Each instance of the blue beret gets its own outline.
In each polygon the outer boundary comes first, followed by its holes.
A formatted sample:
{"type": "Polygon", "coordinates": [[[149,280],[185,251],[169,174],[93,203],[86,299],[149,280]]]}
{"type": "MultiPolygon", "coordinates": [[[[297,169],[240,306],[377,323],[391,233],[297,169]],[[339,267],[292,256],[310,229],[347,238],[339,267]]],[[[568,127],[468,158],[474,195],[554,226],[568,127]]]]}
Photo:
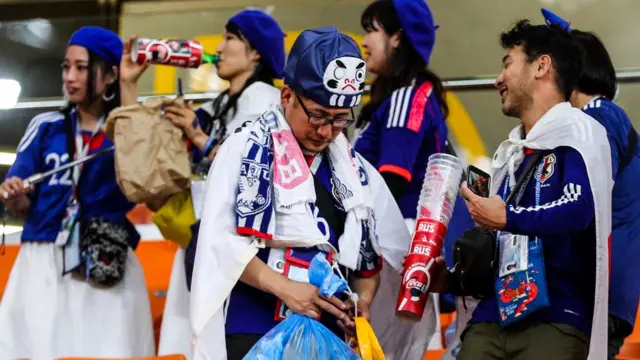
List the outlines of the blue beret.
{"type": "Polygon", "coordinates": [[[547,9],[543,8],[542,7],[541,11],[545,19],[545,23],[548,25],[557,25],[564,29],[566,31],[570,33],[571,32],[571,28],[569,22],[568,22],[562,18],[547,9]]]}
{"type": "Polygon", "coordinates": [[[285,48],[284,39],[285,35],[276,21],[269,15],[262,11],[253,9],[248,9],[240,12],[228,20],[237,26],[253,48],[259,53],[261,57],[277,77],[281,79],[285,63],[285,48]]]}
{"type": "Polygon", "coordinates": [[[335,26],[306,30],[299,35],[291,49],[284,72],[284,83],[297,93],[314,101],[322,106],[334,108],[350,108],[359,104],[365,86],[366,64],[362,58],[359,47],[353,39],[346,35],[339,32],[335,26]]]}
{"type": "Polygon", "coordinates": [[[108,65],[112,66],[114,65],[119,66],[123,51],[123,44],[118,35],[111,31],[100,27],[87,26],[81,28],[72,35],[69,41],[68,46],[74,45],[81,46],[96,54],[104,60],[108,65]]]}
{"type": "Polygon", "coordinates": [[[432,13],[425,0],[393,0],[393,4],[400,22],[401,27],[412,45],[417,52],[425,62],[425,64],[429,64],[430,58],[435,42],[435,32],[438,27],[434,22],[432,13]]]}

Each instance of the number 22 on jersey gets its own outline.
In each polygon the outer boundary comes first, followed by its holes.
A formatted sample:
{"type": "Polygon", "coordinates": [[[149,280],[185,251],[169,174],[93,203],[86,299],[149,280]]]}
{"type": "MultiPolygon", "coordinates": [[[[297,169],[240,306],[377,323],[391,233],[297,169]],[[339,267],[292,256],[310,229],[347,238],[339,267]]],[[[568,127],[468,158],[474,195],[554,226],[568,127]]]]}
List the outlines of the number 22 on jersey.
{"type": "MultiPolygon", "coordinates": [[[[65,153],[61,155],[57,153],[48,153],[45,158],[46,167],[50,167],[55,170],[69,161],[69,155],[65,153]]],[[[65,171],[61,174],[59,173],[53,174],[49,180],[48,185],[51,186],[72,186],[71,172],[71,168],[65,171]]]]}

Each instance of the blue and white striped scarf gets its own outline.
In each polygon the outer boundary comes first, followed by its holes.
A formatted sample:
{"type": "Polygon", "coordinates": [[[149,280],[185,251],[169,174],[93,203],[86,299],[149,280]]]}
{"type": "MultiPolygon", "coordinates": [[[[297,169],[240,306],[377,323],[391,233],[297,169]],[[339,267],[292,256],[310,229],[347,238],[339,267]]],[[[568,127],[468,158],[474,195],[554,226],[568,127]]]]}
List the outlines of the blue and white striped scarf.
{"type": "MultiPolygon", "coordinates": [[[[264,240],[282,242],[279,244],[268,243],[269,246],[304,246],[328,245],[318,228],[309,205],[316,200],[312,175],[296,139],[278,106],[275,105],[250,125],[250,136],[244,148],[236,201],[236,225],[238,234],[251,236],[264,240]]],[[[324,152],[331,165],[333,190],[334,196],[346,213],[345,231],[338,241],[340,250],[338,259],[341,264],[356,270],[362,240],[369,239],[378,253],[373,210],[373,199],[364,165],[341,133],[324,152]]]]}

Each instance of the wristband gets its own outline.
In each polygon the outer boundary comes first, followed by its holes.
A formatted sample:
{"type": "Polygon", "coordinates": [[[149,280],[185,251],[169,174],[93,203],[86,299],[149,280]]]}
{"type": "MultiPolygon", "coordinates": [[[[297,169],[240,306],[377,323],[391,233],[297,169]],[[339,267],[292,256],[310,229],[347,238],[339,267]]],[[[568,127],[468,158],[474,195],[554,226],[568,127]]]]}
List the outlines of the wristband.
{"type": "Polygon", "coordinates": [[[215,140],[216,140],[214,136],[209,136],[209,137],[203,149],[203,155],[206,157],[208,157],[212,150],[216,142],[215,140]]]}

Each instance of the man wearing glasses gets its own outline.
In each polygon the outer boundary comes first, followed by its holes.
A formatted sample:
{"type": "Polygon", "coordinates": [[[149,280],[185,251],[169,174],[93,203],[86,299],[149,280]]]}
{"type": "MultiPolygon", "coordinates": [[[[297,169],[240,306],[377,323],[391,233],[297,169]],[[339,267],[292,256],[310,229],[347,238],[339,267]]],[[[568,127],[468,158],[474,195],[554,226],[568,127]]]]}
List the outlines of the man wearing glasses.
{"type": "MultiPolygon", "coordinates": [[[[331,27],[303,31],[292,47],[286,66],[280,101],[255,121],[246,123],[225,141],[211,168],[214,177],[209,176],[191,286],[191,320],[194,331],[196,359],[242,359],[259,339],[292,312],[314,317],[341,338],[354,331],[353,303],[345,298],[321,296],[317,288],[309,283],[308,266],[314,256],[322,252],[349,282],[351,289],[358,294],[357,307],[359,315],[369,319],[371,305],[380,283],[381,256],[393,263],[399,277],[401,256],[389,254],[391,248],[409,248],[410,237],[399,209],[380,175],[350,147],[342,131],[354,122],[352,108],[359,103],[363,92],[366,65],[354,40],[331,27]]],[[[392,318],[394,309],[391,304],[386,309],[392,318]]],[[[395,299],[397,287],[388,298],[395,299]]]]}

